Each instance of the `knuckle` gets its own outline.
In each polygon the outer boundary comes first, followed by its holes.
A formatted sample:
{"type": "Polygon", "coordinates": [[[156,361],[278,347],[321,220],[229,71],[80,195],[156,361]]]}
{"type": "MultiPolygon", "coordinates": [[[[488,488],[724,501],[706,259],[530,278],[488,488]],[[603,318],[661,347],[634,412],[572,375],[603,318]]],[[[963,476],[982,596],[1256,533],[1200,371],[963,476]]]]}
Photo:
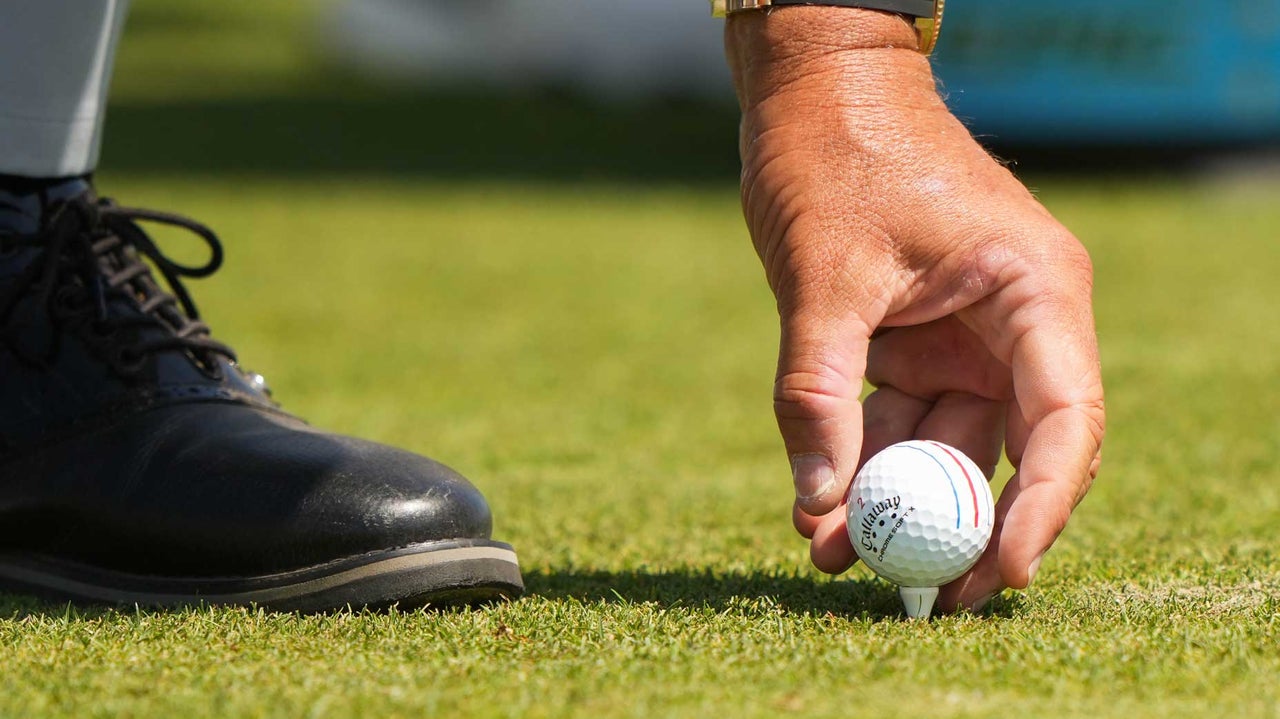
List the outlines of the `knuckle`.
{"type": "Polygon", "coordinates": [[[821,366],[789,371],[779,374],[774,384],[773,399],[775,411],[779,419],[796,420],[817,420],[832,416],[840,410],[841,406],[850,401],[848,379],[832,369],[821,366]]]}
{"type": "Polygon", "coordinates": [[[994,240],[984,246],[984,260],[980,263],[995,274],[1011,269],[1018,275],[1053,273],[1073,277],[1091,277],[1093,272],[1092,260],[1085,246],[1066,228],[1051,218],[1037,218],[1029,221],[991,229],[990,236],[994,240]]]}
{"type": "Polygon", "coordinates": [[[1076,500],[1077,506],[1092,488],[1098,476],[1100,469],[1102,457],[1101,449],[1091,462],[1077,495],[1076,500]]]}
{"type": "Polygon", "coordinates": [[[1080,242],[1073,239],[1073,241],[1068,252],[1064,255],[1064,260],[1067,264],[1076,269],[1079,274],[1092,279],[1094,268],[1092,258],[1088,251],[1080,242]]]}
{"type": "Polygon", "coordinates": [[[1084,476],[1081,481],[1074,503],[1078,505],[1090,490],[1097,479],[1100,469],[1102,457],[1102,448],[1106,432],[1105,409],[1105,403],[1103,399],[1099,398],[1092,401],[1080,404],[1078,408],[1085,418],[1085,424],[1093,440],[1096,451],[1087,468],[1084,476]]]}
{"type": "Polygon", "coordinates": [[[1101,396],[1080,403],[1076,406],[1085,416],[1090,431],[1098,447],[1100,448],[1106,433],[1105,400],[1101,396]]]}
{"type": "Polygon", "coordinates": [[[1036,253],[1037,265],[1041,266],[1040,272],[1046,274],[1056,280],[1055,284],[1068,288],[1082,287],[1091,288],[1094,271],[1092,259],[1086,248],[1077,238],[1064,228],[1059,228],[1047,241],[1040,243],[1036,253]]]}
{"type": "MultiPolygon", "coordinates": [[[[1105,401],[1100,394],[1095,397],[1090,397],[1072,402],[1065,402],[1061,404],[1060,409],[1074,413],[1079,416],[1081,424],[1085,429],[1095,449],[1095,455],[1100,452],[1106,434],[1105,401]]],[[[1090,387],[1088,391],[1092,392],[1095,388],[1090,387]]]]}
{"type": "Polygon", "coordinates": [[[1073,237],[1068,236],[1069,241],[1058,245],[1052,259],[1053,264],[1050,272],[1057,283],[1069,290],[1076,289],[1086,296],[1092,291],[1093,286],[1094,268],[1091,256],[1083,245],[1073,237]]]}

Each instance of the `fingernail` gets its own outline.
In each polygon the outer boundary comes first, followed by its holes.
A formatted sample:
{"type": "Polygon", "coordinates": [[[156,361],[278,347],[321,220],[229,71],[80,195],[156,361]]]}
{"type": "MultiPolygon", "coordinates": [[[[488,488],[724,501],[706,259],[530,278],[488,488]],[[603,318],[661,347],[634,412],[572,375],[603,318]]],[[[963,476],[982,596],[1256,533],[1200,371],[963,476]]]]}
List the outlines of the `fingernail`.
{"type": "Polygon", "coordinates": [[[1037,573],[1038,573],[1044,555],[1043,553],[1036,557],[1030,564],[1028,568],[1028,586],[1034,582],[1037,573]]]}
{"type": "Polygon", "coordinates": [[[835,483],[835,473],[828,459],[821,455],[813,454],[795,455],[792,459],[793,476],[797,498],[801,500],[811,500],[821,497],[831,490],[835,483]]]}
{"type": "Polygon", "coordinates": [[[986,606],[994,597],[997,593],[991,593],[980,598],[973,603],[972,608],[973,613],[981,613],[986,606]]]}

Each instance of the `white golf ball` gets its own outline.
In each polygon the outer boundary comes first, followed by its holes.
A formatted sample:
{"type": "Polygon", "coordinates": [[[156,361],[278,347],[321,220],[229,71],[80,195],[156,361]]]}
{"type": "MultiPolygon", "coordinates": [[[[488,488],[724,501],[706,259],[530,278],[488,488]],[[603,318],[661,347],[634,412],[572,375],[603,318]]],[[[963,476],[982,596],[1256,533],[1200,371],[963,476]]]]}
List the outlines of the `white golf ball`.
{"type": "Polygon", "coordinates": [[[892,445],[871,458],[856,475],[848,497],[847,522],[851,542],[862,561],[877,574],[904,587],[938,587],[958,577],[975,564],[990,540],[993,527],[993,499],[985,475],[961,450],[934,441],[909,441],[892,445]]]}

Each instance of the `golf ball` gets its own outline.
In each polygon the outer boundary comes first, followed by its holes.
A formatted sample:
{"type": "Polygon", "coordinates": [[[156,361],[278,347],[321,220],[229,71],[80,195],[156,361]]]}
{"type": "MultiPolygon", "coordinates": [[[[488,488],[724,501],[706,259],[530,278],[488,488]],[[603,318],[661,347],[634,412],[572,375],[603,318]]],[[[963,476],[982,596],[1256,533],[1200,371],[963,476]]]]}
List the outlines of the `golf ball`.
{"type": "Polygon", "coordinates": [[[993,500],[986,478],[973,461],[958,449],[934,441],[908,441],[892,445],[872,457],[855,476],[847,501],[847,527],[853,545],[860,559],[877,574],[903,587],[938,587],[960,576],[975,564],[989,542],[993,527],[993,500]]]}

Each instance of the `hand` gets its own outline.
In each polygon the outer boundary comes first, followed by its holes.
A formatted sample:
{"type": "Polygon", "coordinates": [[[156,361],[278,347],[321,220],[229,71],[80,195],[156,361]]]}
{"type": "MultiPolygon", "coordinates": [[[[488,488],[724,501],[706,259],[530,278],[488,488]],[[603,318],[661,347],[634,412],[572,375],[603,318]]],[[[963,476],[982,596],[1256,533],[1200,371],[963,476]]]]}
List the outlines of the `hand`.
{"type": "Polygon", "coordinates": [[[781,344],[774,398],[776,416],[793,469],[797,497],[793,515],[797,531],[811,539],[811,561],[824,572],[841,573],[857,559],[846,533],[843,498],[860,463],[889,444],[914,438],[938,440],[961,448],[992,476],[1002,444],[1016,471],[997,502],[993,541],[974,569],[943,589],[940,605],[979,607],[1004,587],[1024,588],[1097,474],[1104,431],[1104,404],[1091,306],[1092,266],[1085,250],[1016,179],[982,149],[939,99],[928,60],[915,51],[915,36],[905,21],[889,14],[844,8],[796,7],[731,16],[725,35],[742,111],[741,140],[743,210],[781,315],[781,344]],[[858,401],[864,376],[876,389],[862,405],[858,401]]]}

